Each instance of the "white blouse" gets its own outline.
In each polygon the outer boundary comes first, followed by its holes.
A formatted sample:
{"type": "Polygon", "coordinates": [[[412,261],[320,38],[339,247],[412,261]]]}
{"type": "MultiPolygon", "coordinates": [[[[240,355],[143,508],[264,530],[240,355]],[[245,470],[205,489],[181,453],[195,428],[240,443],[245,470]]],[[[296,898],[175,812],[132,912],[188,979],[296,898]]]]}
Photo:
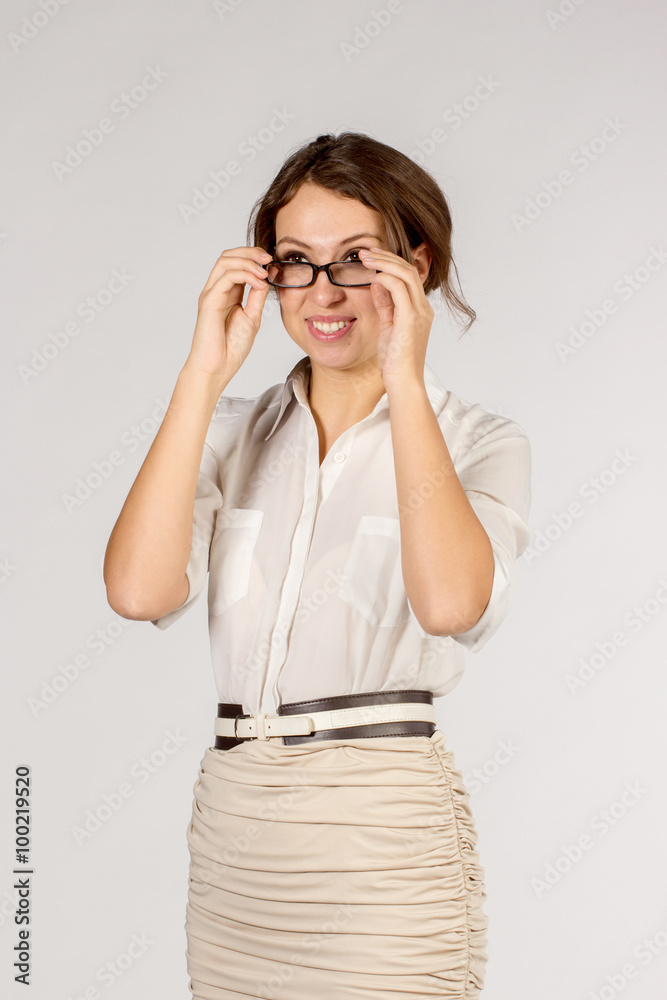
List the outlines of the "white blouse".
{"type": "Polygon", "coordinates": [[[170,626],[201,596],[208,575],[209,635],[218,701],[242,704],[245,712],[275,714],[278,704],[339,695],[390,689],[425,689],[440,697],[455,688],[464,670],[464,647],[477,652],[498,628],[509,608],[514,561],[529,545],[527,522],[531,500],[531,453],[527,435],[515,421],[483,410],[443,388],[431,366],[424,365],[425,386],[461,483],[491,542],[494,558],[493,588],[487,608],[473,627],[457,636],[428,634],[419,626],[407,597],[401,571],[399,520],[387,393],[383,395],[371,413],[341,434],[319,466],[319,437],[306,395],[311,361],[306,355],[293,368],[284,384],[276,384],[254,399],[220,396],[206,436],[195,499],[192,548],[186,572],[191,590],[182,606],[151,622],[162,630],[170,626]]]}

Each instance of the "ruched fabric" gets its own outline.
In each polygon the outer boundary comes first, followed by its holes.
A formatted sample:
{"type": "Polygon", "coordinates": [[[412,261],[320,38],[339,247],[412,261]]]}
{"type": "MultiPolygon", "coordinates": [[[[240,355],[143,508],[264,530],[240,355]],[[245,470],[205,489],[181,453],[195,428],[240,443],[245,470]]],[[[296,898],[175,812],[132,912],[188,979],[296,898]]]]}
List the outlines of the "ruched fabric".
{"type": "Polygon", "coordinates": [[[432,736],[341,739],[285,747],[280,740],[250,740],[227,750],[205,749],[195,785],[192,815],[187,831],[191,867],[186,911],[187,963],[193,1000],[407,1000],[412,997],[475,1000],[483,987],[487,956],[486,892],[469,797],[443,733],[436,729],[432,736]]]}

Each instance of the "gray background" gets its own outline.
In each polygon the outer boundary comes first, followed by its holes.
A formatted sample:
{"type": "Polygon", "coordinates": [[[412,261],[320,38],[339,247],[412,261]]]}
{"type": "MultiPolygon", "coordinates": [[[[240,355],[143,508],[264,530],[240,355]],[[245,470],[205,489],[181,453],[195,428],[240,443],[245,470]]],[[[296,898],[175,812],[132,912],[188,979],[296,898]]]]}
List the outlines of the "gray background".
{"type": "MultiPolygon", "coordinates": [[[[464,292],[480,318],[461,340],[438,301],[426,359],[446,386],[464,398],[520,421],[534,450],[530,549],[517,564],[512,611],[487,648],[471,656],[462,683],[437,703],[438,719],[470,792],[486,879],[490,933],[487,1000],[654,998],[667,977],[664,700],[667,575],[663,530],[665,409],[663,400],[665,259],[664,8],[656,1],[450,2],[133,2],[33,1],[5,5],[2,14],[2,191],[4,482],[1,588],[4,610],[0,859],[0,979],[4,996],[26,996],[13,982],[13,785],[16,766],[32,767],[32,998],[55,1000],[85,996],[185,998],[186,831],[199,760],[212,739],[215,703],[204,598],[169,632],[118,618],[106,602],[101,566],[109,534],[159,425],[191,343],[199,294],[220,251],[244,244],[248,211],[290,151],[324,131],[360,130],[413,156],[437,178],[453,207],[455,253],[464,292]],[[82,844],[75,830],[125,783],[132,792],[82,844]],[[232,159],[240,170],[186,221],[183,208],[232,159]],[[57,165],[105,117],[113,125],[77,164],[63,172],[57,165]],[[67,498],[100,466],[108,472],[74,505],[67,498]],[[167,734],[179,731],[184,743],[170,756],[160,751],[167,734]],[[105,292],[114,270],[132,277],[116,295],[105,292]],[[133,936],[150,943],[125,962],[133,936]],[[97,971],[115,961],[122,975],[97,971]],[[153,754],[153,774],[139,770],[153,754]]],[[[270,303],[252,352],[226,392],[250,397],[283,380],[300,355],[270,303]]]]}

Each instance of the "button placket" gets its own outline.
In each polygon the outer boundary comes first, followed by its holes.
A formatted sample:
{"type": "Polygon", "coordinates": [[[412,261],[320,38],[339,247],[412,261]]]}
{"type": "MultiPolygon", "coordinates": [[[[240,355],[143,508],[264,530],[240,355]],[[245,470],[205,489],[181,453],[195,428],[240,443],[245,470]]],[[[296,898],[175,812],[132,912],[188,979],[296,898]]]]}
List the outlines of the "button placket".
{"type": "Polygon", "coordinates": [[[313,439],[307,449],[303,506],[297,525],[293,542],[293,560],[287,572],[278,609],[276,623],[271,637],[267,671],[260,701],[262,705],[266,704],[266,694],[270,691],[270,700],[275,707],[279,704],[278,682],[287,655],[288,637],[295,616],[311,543],[319,500],[320,473],[319,458],[319,442],[314,420],[309,413],[311,424],[307,432],[313,439]]]}

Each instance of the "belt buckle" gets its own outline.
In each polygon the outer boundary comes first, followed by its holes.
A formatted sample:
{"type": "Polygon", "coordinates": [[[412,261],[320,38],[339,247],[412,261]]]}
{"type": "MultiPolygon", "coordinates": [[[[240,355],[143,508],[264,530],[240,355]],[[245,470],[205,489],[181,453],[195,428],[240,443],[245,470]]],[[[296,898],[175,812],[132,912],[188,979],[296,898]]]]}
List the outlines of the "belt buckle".
{"type": "Polygon", "coordinates": [[[246,737],[242,737],[238,736],[237,731],[237,719],[244,719],[251,718],[251,714],[240,714],[235,717],[234,724],[234,738],[241,740],[247,739],[246,737]]]}

